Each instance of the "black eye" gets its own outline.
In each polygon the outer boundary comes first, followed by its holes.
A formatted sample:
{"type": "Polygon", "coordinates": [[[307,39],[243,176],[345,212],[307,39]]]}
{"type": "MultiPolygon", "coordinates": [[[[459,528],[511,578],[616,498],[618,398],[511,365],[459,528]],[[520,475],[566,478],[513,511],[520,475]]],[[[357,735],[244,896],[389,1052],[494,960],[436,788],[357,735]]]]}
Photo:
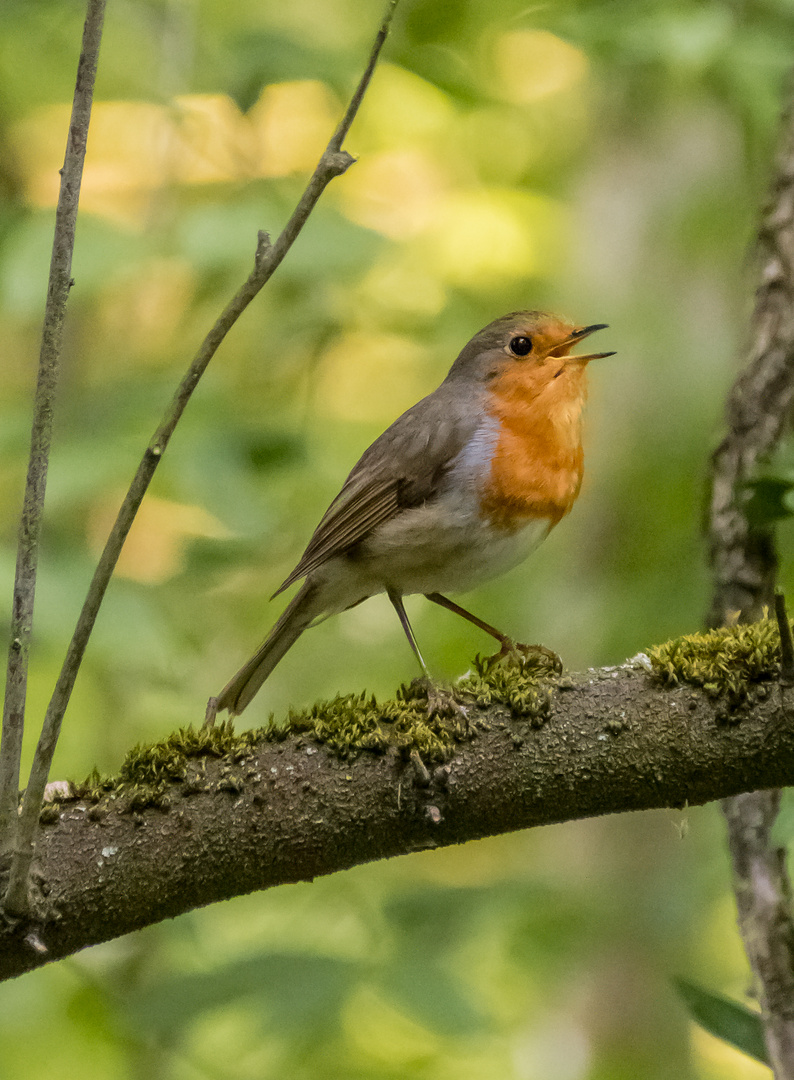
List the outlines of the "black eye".
{"type": "Polygon", "coordinates": [[[532,338],[524,336],[517,336],[511,340],[509,346],[514,355],[524,357],[532,350],[532,338]]]}

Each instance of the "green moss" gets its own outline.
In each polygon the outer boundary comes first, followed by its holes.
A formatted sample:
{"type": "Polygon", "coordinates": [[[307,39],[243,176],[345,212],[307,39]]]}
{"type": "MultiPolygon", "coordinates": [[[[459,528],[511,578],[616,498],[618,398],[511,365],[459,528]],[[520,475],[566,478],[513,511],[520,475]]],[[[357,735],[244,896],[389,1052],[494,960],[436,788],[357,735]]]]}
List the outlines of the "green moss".
{"type": "Polygon", "coordinates": [[[82,784],[72,784],[74,795],[94,804],[107,797],[125,797],[129,810],[136,811],[152,805],[162,807],[166,806],[166,794],[173,782],[186,782],[189,760],[210,757],[234,757],[248,750],[263,737],[263,732],[247,731],[236,734],[230,720],[210,728],[182,728],[157,744],[137,745],[128,752],[117,776],[101,777],[95,768],[82,784]]]}
{"type": "MultiPolygon", "coordinates": [[[[473,727],[461,716],[427,716],[427,687],[420,680],[400,688],[396,698],[379,704],[374,697],[365,695],[339,695],[330,702],[319,703],[303,713],[289,712],[285,731],[306,733],[344,758],[363,751],[384,752],[392,746],[408,754],[415,749],[425,761],[444,760],[455,744],[473,738],[473,727]]],[[[473,671],[456,683],[453,693],[465,710],[471,701],[481,708],[502,703],[516,715],[530,719],[536,727],[542,724],[549,711],[550,693],[546,681],[556,670],[556,658],[532,650],[526,653],[512,653],[500,658],[475,658],[473,671]]]]}
{"type": "Polygon", "coordinates": [[[41,825],[54,824],[59,820],[60,812],[60,804],[56,802],[52,803],[45,803],[40,811],[39,820],[41,825]]]}
{"type": "Polygon", "coordinates": [[[456,684],[459,690],[472,696],[479,707],[485,708],[493,704],[504,704],[516,715],[529,720],[535,728],[542,726],[549,713],[551,697],[549,680],[557,671],[557,663],[544,653],[531,651],[526,653],[511,653],[495,662],[493,658],[475,657],[474,670],[456,684]]]}
{"type": "Polygon", "coordinates": [[[115,787],[115,778],[103,778],[95,767],[82,784],[72,783],[71,787],[75,796],[91,803],[97,802],[115,787]]]}
{"type": "Polygon", "coordinates": [[[753,624],[741,624],[697,634],[680,637],[648,651],[655,675],[663,684],[670,686],[687,683],[701,688],[712,697],[726,697],[732,707],[746,701],[750,686],[754,683],[774,678],[778,674],[780,639],[776,620],[765,619],[753,624]]]}
{"type": "Polygon", "coordinates": [[[346,759],[363,751],[383,753],[391,747],[410,752],[412,748],[431,761],[447,756],[456,739],[465,737],[460,726],[438,717],[427,717],[427,692],[415,684],[400,687],[396,698],[379,704],[374,696],[363,694],[339,695],[331,701],[318,703],[302,713],[289,712],[284,733],[301,733],[326,746],[341,758],[346,759]]]}
{"type": "Polygon", "coordinates": [[[186,779],[188,759],[206,757],[231,757],[244,752],[261,740],[262,732],[246,731],[237,734],[230,720],[211,727],[182,728],[161,742],[150,745],[137,745],[127,754],[118,777],[120,784],[141,784],[155,787],[186,779]]]}
{"type": "MultiPolygon", "coordinates": [[[[272,717],[266,727],[236,733],[230,720],[211,727],[181,729],[159,743],[135,746],[127,755],[117,776],[102,779],[95,769],[83,784],[73,784],[75,795],[96,804],[103,798],[121,798],[132,813],[153,806],[167,810],[175,784],[185,796],[204,789],[203,762],[208,756],[238,763],[260,744],[280,742],[290,736],[303,736],[325,746],[343,760],[365,753],[383,753],[394,747],[408,758],[414,751],[427,763],[446,760],[455,745],[475,737],[474,725],[462,714],[428,716],[426,687],[421,680],[400,688],[395,698],[381,703],[367,693],[341,695],[303,711],[290,711],[284,724],[276,724],[272,717]]],[[[532,651],[496,659],[475,659],[474,670],[458,682],[453,692],[465,711],[473,704],[482,708],[499,703],[539,727],[548,712],[550,696],[545,680],[555,671],[554,663],[546,656],[532,651]]],[[[226,776],[218,780],[218,788],[236,795],[242,788],[242,778],[226,776]]]]}

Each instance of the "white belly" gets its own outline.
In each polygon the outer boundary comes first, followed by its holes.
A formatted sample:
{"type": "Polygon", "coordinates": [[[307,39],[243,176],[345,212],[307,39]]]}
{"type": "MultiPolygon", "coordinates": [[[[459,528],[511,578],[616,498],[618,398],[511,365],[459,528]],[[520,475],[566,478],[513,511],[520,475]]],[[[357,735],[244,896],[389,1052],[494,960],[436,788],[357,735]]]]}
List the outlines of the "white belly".
{"type": "Polygon", "coordinates": [[[380,530],[364,548],[373,550],[371,560],[365,553],[364,562],[369,562],[376,576],[384,579],[384,589],[393,588],[403,594],[452,591],[465,592],[494,577],[498,576],[522,562],[550,530],[548,521],[532,522],[524,528],[513,531],[498,531],[488,522],[440,502],[417,509],[380,530]]]}
{"type": "Polygon", "coordinates": [[[340,610],[367,596],[392,591],[399,594],[465,592],[521,563],[546,536],[551,526],[547,519],[536,519],[519,528],[500,529],[480,516],[480,487],[487,478],[498,434],[497,422],[489,420],[469,443],[446,478],[446,488],[431,501],[412,509],[406,509],[376,528],[351,553],[333,558],[314,575],[325,580],[329,609],[340,610]]]}
{"type": "Polygon", "coordinates": [[[358,599],[392,590],[399,594],[465,592],[511,569],[523,561],[549,532],[549,521],[537,520],[518,530],[496,531],[493,526],[465,512],[449,513],[451,507],[436,502],[405,513],[375,530],[353,556],[337,556],[316,572],[316,578],[325,578],[328,604],[327,610],[342,610],[358,599]]]}

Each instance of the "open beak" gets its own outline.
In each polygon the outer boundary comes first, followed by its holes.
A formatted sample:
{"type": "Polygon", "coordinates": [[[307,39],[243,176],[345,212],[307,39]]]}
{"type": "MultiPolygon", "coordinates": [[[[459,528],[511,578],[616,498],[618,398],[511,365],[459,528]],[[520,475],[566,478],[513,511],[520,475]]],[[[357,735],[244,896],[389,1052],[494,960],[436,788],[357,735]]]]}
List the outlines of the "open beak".
{"type": "Polygon", "coordinates": [[[582,355],[578,354],[569,355],[568,350],[594,332],[607,328],[608,324],[594,324],[583,328],[576,330],[558,346],[552,351],[551,355],[562,357],[578,362],[585,362],[595,359],[605,358],[616,354],[614,351],[610,352],[596,353],[582,355]]]}

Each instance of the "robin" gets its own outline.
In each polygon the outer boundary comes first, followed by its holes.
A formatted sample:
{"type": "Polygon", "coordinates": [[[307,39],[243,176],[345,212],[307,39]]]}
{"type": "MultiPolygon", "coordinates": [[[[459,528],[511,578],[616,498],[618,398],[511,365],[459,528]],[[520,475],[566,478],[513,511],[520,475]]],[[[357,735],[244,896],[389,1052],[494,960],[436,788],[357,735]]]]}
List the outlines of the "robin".
{"type": "Polygon", "coordinates": [[[430,677],[404,609],[403,596],[418,593],[475,624],[500,642],[503,652],[514,647],[512,640],[442,594],[467,590],[518,565],[571,509],[580,489],[583,472],[581,417],[586,395],[586,369],[588,362],[614,353],[570,354],[572,347],[607,324],[579,327],[549,313],[525,311],[507,314],[486,326],[466,344],[439,387],[403,414],[365,451],[315,530],[299,562],[274,595],[301,579],[306,579],[259,649],[222,690],[211,710],[241,714],[289,648],[310,625],[354,606],[385,591],[394,607],[412,649],[429,682],[430,677]]]}

